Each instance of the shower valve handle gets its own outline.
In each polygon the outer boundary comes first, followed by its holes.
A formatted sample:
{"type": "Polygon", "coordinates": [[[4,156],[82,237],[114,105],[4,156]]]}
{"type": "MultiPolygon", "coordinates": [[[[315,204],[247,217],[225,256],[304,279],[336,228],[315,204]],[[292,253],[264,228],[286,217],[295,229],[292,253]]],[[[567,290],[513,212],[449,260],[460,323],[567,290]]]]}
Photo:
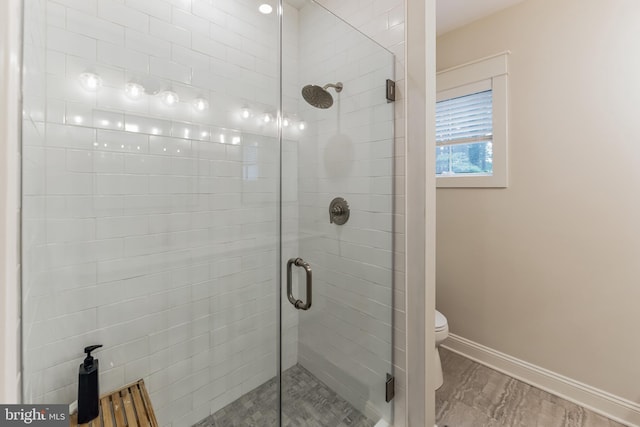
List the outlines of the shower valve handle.
{"type": "Polygon", "coordinates": [[[350,216],[350,209],[348,203],[345,199],[340,197],[335,197],[331,202],[329,208],[330,223],[334,223],[337,225],[341,225],[345,224],[348,220],[350,216]]]}

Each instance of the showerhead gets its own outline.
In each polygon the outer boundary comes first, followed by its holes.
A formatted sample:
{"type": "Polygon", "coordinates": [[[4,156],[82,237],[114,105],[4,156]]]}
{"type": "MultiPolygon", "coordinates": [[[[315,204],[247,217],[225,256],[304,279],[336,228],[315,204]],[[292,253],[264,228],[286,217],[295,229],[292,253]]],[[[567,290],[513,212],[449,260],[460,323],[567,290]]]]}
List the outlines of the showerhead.
{"type": "Polygon", "coordinates": [[[330,108],[333,104],[333,97],[327,90],[327,88],[332,87],[339,93],[343,88],[343,84],[339,82],[335,84],[328,84],[323,87],[315,85],[307,85],[302,88],[302,97],[311,105],[317,108],[325,109],[330,108]]]}

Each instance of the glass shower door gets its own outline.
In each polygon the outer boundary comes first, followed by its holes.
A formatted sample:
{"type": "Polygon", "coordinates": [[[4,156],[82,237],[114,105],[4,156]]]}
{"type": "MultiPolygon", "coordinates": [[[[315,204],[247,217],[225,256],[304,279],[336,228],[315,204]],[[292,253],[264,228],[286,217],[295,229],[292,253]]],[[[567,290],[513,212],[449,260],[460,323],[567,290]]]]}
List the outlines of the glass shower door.
{"type": "Polygon", "coordinates": [[[268,9],[258,0],[87,1],[31,0],[24,2],[24,88],[22,219],[22,356],[23,403],[71,404],[78,397],[78,370],[86,345],[103,344],[94,355],[100,362],[100,391],[107,394],[143,378],[160,426],[227,425],[258,415],[257,426],[278,426],[278,347],[279,147],[277,115],[280,101],[279,18],[274,1],[268,9]],[[242,403],[248,400],[262,411],[252,414],[242,403]]]}
{"type": "Polygon", "coordinates": [[[373,426],[381,420],[391,421],[393,405],[386,400],[387,374],[392,373],[392,343],[393,131],[394,109],[385,97],[387,79],[393,79],[394,58],[392,54],[312,1],[285,1],[283,25],[282,232],[282,272],[281,309],[282,325],[281,392],[283,425],[318,425],[330,427],[341,425],[373,426]]]}

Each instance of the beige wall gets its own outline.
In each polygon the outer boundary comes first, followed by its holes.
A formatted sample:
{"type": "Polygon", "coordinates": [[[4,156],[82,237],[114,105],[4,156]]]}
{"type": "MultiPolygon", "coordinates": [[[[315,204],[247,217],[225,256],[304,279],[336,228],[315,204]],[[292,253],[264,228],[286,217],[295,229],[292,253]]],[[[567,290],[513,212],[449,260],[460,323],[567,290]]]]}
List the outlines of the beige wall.
{"type": "Polygon", "coordinates": [[[437,307],[447,316],[452,333],[635,402],[640,402],[640,338],[640,166],[640,133],[638,129],[640,101],[640,2],[633,0],[527,0],[521,4],[442,36],[437,41],[437,69],[443,69],[509,49],[509,189],[437,189],[437,307]]]}

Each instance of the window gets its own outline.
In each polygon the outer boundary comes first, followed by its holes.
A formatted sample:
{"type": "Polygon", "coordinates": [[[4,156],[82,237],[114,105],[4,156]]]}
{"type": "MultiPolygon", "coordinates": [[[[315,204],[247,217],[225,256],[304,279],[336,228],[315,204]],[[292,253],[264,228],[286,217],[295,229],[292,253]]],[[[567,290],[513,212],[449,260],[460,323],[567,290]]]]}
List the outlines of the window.
{"type": "Polygon", "coordinates": [[[492,108],[492,89],[437,102],[436,109],[436,174],[442,176],[458,174],[473,174],[492,175],[493,169],[492,141],[493,137],[492,108]]]}
{"type": "Polygon", "coordinates": [[[507,187],[507,181],[507,52],[498,55],[439,72],[437,76],[436,133],[436,174],[438,187],[507,187]]]}

